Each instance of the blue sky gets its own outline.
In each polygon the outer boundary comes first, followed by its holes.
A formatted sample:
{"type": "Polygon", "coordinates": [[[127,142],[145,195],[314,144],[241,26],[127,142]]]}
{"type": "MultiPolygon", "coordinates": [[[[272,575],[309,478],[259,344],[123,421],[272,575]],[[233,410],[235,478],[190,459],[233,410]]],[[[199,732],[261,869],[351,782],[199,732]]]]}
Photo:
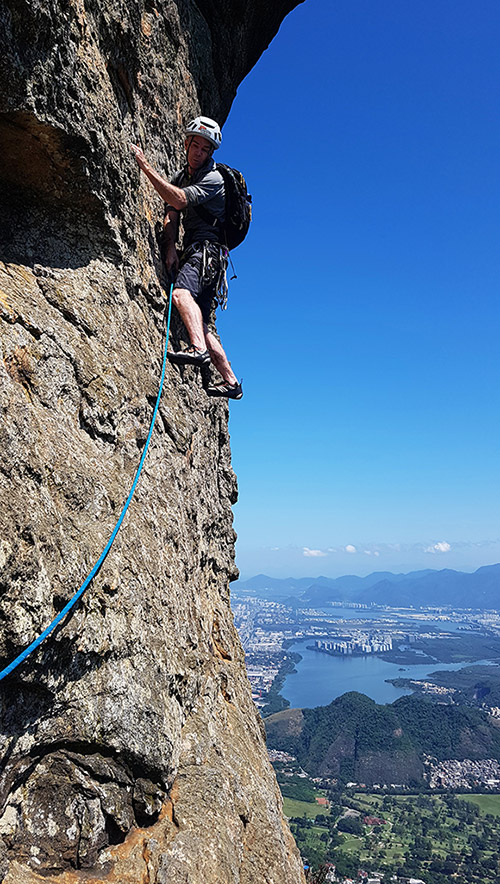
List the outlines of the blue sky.
{"type": "Polygon", "coordinates": [[[228,313],[219,315],[218,328],[236,373],[244,378],[244,399],[229,406],[233,459],[241,496],[235,508],[238,562],[243,577],[262,571],[276,576],[355,573],[428,567],[471,569],[500,560],[499,491],[499,179],[500,5],[497,0],[307,0],[287,17],[274,41],[241,86],[225,126],[218,158],[244,171],[254,203],[254,221],[247,241],[232,254],[239,279],[231,283],[228,313]]]}

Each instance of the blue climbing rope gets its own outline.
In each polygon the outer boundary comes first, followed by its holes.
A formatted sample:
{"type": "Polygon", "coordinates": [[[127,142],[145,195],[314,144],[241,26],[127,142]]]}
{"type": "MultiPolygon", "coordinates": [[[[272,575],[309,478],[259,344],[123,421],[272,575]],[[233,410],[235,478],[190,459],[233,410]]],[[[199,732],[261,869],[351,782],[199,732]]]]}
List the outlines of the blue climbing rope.
{"type": "Polygon", "coordinates": [[[20,654],[6,667],[0,673],[0,680],[7,676],[25,660],[43,641],[61,621],[76,603],[97,573],[107,556],[122,523],[134,494],[136,487],[150,443],[162,392],[165,374],[170,325],[173,283],[170,287],[168,301],[169,301],[165,342],[161,375],[159,389],[148,435],[130,492],[114,529],[104,550],[89,574],[75,594],[44,631],[20,654]]]}

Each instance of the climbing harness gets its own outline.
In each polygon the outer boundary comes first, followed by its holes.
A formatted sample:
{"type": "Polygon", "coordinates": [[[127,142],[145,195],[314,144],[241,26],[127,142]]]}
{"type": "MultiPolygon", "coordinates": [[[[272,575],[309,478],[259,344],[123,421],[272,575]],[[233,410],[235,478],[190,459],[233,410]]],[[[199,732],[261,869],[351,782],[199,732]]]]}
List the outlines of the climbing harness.
{"type": "Polygon", "coordinates": [[[207,287],[215,282],[215,299],[223,311],[227,308],[228,289],[227,276],[227,271],[229,252],[225,247],[216,243],[205,241],[203,247],[201,277],[203,287],[207,287]]]}
{"type": "Polygon", "coordinates": [[[229,253],[225,247],[216,242],[206,240],[202,241],[195,241],[182,252],[179,260],[181,268],[194,257],[196,263],[195,266],[199,267],[200,282],[203,289],[213,286],[213,296],[215,301],[224,311],[227,307],[228,289],[227,272],[229,253]]]}
{"type": "Polygon", "coordinates": [[[75,594],[44,631],[20,654],[6,667],[0,673],[0,680],[7,676],[25,660],[42,642],[64,618],[82,595],[99,570],[107,556],[122,523],[135,491],[138,481],[149,446],[159,406],[164,381],[167,356],[167,348],[169,336],[171,313],[173,283],[171,282],[168,299],[169,303],[168,310],[165,343],[159,389],[147,438],[131,489],[112,534],[104,550],[89,574],[75,594]]]}

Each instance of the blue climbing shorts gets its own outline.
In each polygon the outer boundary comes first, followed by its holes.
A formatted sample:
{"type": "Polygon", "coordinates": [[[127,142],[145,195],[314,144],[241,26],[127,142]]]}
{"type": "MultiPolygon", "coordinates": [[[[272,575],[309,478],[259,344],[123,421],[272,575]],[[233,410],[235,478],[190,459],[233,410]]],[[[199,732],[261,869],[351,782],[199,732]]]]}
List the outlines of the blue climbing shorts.
{"type": "Polygon", "coordinates": [[[204,323],[209,324],[211,313],[216,294],[219,264],[213,270],[217,272],[206,274],[202,279],[203,251],[204,243],[199,243],[187,250],[185,261],[181,255],[180,268],[175,279],[174,288],[187,289],[200,307],[204,323]]]}

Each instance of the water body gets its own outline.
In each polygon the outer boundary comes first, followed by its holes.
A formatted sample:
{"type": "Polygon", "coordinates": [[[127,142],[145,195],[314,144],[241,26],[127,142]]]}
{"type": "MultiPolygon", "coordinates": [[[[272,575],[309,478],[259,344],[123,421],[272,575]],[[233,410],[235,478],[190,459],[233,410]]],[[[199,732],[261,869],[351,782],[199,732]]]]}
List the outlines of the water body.
{"type": "Polygon", "coordinates": [[[333,619],[370,621],[387,620],[396,621],[399,628],[403,629],[418,626],[419,631],[437,631],[454,633],[462,630],[469,621],[465,619],[461,622],[436,620],[420,620],[416,611],[414,616],[409,616],[407,612],[400,612],[369,609],[360,609],[331,606],[326,606],[319,609],[333,619]]]}
{"type": "MultiPolygon", "coordinates": [[[[412,691],[386,683],[386,679],[399,677],[421,679],[436,671],[455,671],[470,665],[472,663],[429,663],[403,666],[397,663],[390,663],[374,655],[359,657],[336,657],[307,649],[306,645],[312,643],[312,639],[308,638],[293,644],[289,650],[301,654],[302,659],[296,666],[297,672],[287,676],[280,694],[289,701],[292,708],[310,708],[320,705],[326,705],[336,698],[349,691],[357,691],[370,697],[380,704],[392,703],[400,697],[412,693],[412,691]]],[[[483,664],[489,661],[476,661],[483,664]]]]}

